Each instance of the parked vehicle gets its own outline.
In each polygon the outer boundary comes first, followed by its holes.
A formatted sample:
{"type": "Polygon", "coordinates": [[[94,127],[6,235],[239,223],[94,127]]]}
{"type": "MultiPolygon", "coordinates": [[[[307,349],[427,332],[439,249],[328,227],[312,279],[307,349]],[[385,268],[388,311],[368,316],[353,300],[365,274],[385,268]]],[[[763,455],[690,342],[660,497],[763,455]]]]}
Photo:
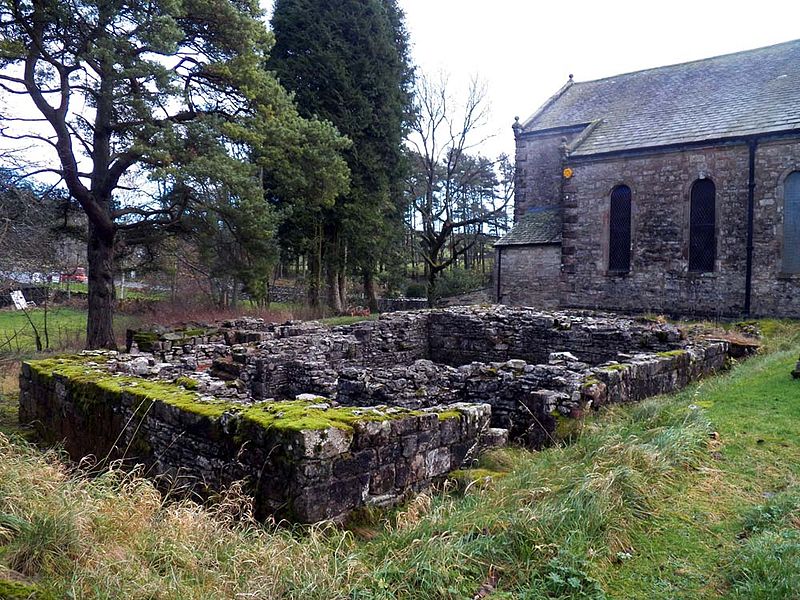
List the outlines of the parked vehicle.
{"type": "Polygon", "coordinates": [[[70,272],[66,272],[61,274],[60,279],[61,283],[72,282],[86,283],[88,280],[86,273],[85,268],[81,267],[77,267],[70,272]]]}

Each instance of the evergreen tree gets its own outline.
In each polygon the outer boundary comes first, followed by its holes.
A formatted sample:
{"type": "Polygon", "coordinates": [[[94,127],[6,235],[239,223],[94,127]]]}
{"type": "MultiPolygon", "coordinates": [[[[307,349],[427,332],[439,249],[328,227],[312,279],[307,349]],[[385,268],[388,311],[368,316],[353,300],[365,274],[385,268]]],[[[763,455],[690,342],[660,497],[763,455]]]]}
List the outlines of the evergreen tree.
{"type": "MultiPolygon", "coordinates": [[[[146,194],[127,193],[150,184],[142,176],[177,187],[202,190],[212,184],[225,186],[241,205],[255,210],[264,199],[253,155],[259,157],[260,147],[273,142],[269,136],[300,119],[291,100],[272,75],[264,69],[272,41],[255,0],[9,0],[0,4],[0,87],[8,93],[27,95],[47,127],[14,133],[4,127],[3,136],[35,141],[55,150],[53,161],[45,170],[58,175],[88,217],[89,311],[87,333],[88,347],[114,347],[112,324],[114,250],[120,236],[173,227],[185,217],[196,194],[176,194],[172,203],[148,202],[146,194]]],[[[336,149],[335,134],[329,126],[313,120],[322,153],[336,149]]]]}
{"type": "Polygon", "coordinates": [[[403,177],[401,147],[410,104],[411,70],[408,53],[408,37],[403,24],[403,14],[395,0],[277,0],[272,21],[276,42],[268,65],[277,73],[282,84],[294,93],[301,114],[308,117],[316,116],[329,121],[353,143],[345,155],[351,174],[350,191],[338,198],[334,206],[314,209],[312,213],[301,209],[294,212],[295,226],[305,227],[304,245],[310,256],[312,302],[318,291],[313,283],[322,280],[324,267],[330,305],[335,309],[342,309],[345,269],[352,267],[363,276],[367,293],[374,303],[373,278],[378,260],[402,225],[401,194],[403,177]]]}

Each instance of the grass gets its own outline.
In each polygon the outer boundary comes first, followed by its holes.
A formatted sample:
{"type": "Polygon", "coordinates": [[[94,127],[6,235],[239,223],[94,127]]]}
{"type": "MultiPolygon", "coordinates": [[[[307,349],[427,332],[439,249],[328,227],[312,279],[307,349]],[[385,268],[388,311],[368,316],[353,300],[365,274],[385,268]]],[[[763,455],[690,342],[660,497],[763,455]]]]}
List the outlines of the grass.
{"type": "MultiPolygon", "coordinates": [[[[145,288],[139,288],[126,286],[124,293],[124,300],[163,300],[167,297],[168,293],[164,291],[153,290],[145,288]]],[[[69,290],[70,292],[84,295],[88,295],[88,283],[83,283],[74,281],[72,282],[59,284],[53,288],[65,292],[69,290]]],[[[115,292],[119,295],[121,291],[118,284],[115,292]]]]}
{"type": "MultiPolygon", "coordinates": [[[[50,346],[58,349],[80,347],[85,336],[86,322],[86,311],[73,308],[60,307],[49,310],[47,315],[50,346]]],[[[35,338],[33,328],[22,311],[10,310],[1,310],[0,315],[0,354],[26,353],[35,351],[35,338]]],[[[38,330],[43,344],[45,344],[44,309],[34,309],[27,312],[38,330]]]]}
{"type": "Polygon", "coordinates": [[[248,501],[235,486],[210,507],[161,497],[141,474],[112,470],[92,479],[66,465],[55,451],[43,452],[14,437],[0,435],[0,580],[5,566],[22,583],[34,583],[54,597],[143,599],[150,598],[454,599],[472,598],[481,590],[490,600],[684,598],[780,599],[800,597],[800,383],[788,376],[800,350],[800,327],[795,323],[776,323],[762,355],[674,396],[606,409],[590,421],[573,444],[535,452],[507,448],[484,456],[477,471],[432,495],[421,495],[396,512],[366,514],[358,525],[346,530],[329,526],[293,528],[256,524],[250,517],[248,501]]]}
{"type": "Polygon", "coordinates": [[[349,325],[368,320],[377,320],[380,315],[376,313],[368,316],[343,316],[331,317],[320,319],[321,322],[326,325],[331,327],[349,325]]]}
{"type": "MultiPolygon", "coordinates": [[[[86,310],[69,307],[55,307],[47,311],[47,329],[49,337],[49,348],[53,350],[74,350],[84,347],[87,315],[86,310]]],[[[0,311],[0,358],[15,355],[27,356],[36,351],[34,330],[23,312],[9,309],[0,311]]],[[[123,341],[125,328],[137,326],[139,320],[138,317],[117,313],[114,317],[114,324],[118,340],[123,341]]],[[[42,307],[27,311],[39,332],[43,345],[46,345],[44,322],[46,313],[42,307]]]]}

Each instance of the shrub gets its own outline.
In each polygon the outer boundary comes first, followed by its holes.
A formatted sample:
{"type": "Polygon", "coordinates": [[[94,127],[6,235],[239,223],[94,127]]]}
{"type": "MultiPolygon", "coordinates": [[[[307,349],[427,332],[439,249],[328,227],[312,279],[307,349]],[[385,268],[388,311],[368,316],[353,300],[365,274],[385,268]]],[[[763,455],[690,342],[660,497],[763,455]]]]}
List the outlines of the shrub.
{"type": "Polygon", "coordinates": [[[408,285],[406,289],[405,296],[409,298],[423,298],[427,297],[427,285],[424,283],[415,282],[408,285]]]}
{"type": "Polygon", "coordinates": [[[483,274],[478,271],[466,270],[462,268],[454,268],[454,269],[443,272],[437,282],[437,293],[438,297],[445,297],[457,295],[479,289],[485,286],[488,281],[488,274],[483,274]]]}

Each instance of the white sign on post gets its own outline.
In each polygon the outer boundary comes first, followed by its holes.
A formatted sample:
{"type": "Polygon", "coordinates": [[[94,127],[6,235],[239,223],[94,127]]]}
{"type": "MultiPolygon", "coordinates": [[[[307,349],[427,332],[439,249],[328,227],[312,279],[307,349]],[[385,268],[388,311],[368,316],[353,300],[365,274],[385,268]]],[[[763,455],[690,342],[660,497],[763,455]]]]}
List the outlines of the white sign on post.
{"type": "Polygon", "coordinates": [[[28,304],[24,297],[22,291],[18,290],[10,292],[11,298],[17,310],[25,310],[28,308],[28,304]]]}

